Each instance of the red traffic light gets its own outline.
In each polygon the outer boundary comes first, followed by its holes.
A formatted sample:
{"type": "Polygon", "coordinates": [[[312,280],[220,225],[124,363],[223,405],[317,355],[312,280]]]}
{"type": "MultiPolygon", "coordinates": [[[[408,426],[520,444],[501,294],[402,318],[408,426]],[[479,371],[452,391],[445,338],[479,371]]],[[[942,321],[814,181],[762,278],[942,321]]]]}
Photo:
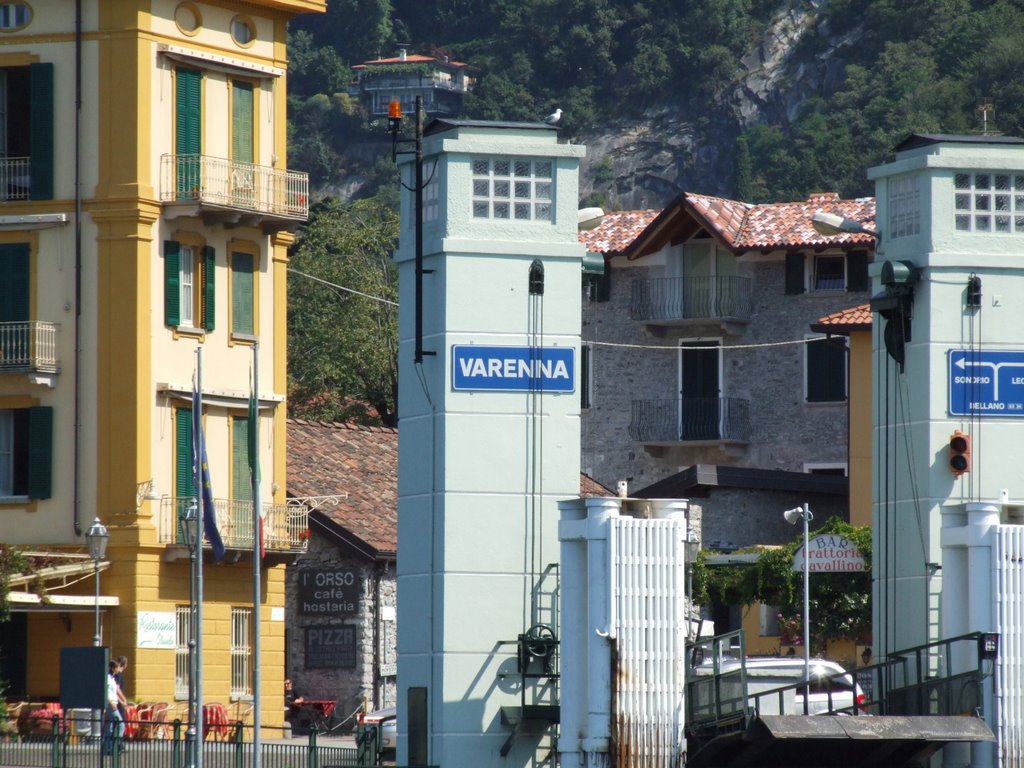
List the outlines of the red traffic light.
{"type": "Polygon", "coordinates": [[[957,429],[950,437],[948,446],[949,454],[949,469],[954,475],[958,477],[971,470],[971,437],[957,429]]]}

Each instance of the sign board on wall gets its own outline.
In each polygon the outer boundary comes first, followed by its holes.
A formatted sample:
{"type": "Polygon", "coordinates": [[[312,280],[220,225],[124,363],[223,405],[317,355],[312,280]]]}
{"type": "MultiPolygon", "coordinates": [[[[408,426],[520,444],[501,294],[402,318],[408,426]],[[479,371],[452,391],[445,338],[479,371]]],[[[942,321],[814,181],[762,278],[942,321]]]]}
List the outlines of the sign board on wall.
{"type": "Polygon", "coordinates": [[[176,645],[176,624],[174,612],[141,611],[137,615],[137,647],[153,649],[174,649],[176,645]]]}
{"type": "Polygon", "coordinates": [[[452,345],[452,389],[458,390],[573,392],[575,388],[574,349],[570,347],[519,347],[464,345],[452,345]]]}
{"type": "Polygon", "coordinates": [[[298,581],[299,601],[299,614],[305,616],[343,616],[357,614],[362,587],[362,580],[354,570],[334,568],[304,568],[299,571],[298,581]]]}
{"type": "Polygon", "coordinates": [[[306,646],[305,665],[306,669],[321,668],[354,668],[356,664],[356,628],[351,626],[317,626],[305,628],[306,646]]]}
{"type": "MultiPolygon", "coordinates": [[[[809,539],[808,546],[809,572],[863,572],[867,569],[864,558],[851,541],[842,536],[831,534],[823,534],[809,539]]],[[[796,551],[793,558],[793,569],[802,572],[804,565],[804,547],[800,546],[796,551]]]]}
{"type": "Polygon", "coordinates": [[[974,350],[954,349],[949,351],[949,415],[972,415],[1024,417],[1024,351],[1002,350],[974,350]]]}

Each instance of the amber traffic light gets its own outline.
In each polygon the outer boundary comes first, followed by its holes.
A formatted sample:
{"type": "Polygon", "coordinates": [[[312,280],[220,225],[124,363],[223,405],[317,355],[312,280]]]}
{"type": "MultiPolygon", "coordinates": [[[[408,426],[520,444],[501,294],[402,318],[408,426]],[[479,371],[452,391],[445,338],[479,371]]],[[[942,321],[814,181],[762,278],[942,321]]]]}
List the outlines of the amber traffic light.
{"type": "Polygon", "coordinates": [[[949,467],[951,472],[958,477],[965,473],[970,471],[971,465],[971,437],[957,430],[950,437],[948,446],[949,454],[949,467]]]}

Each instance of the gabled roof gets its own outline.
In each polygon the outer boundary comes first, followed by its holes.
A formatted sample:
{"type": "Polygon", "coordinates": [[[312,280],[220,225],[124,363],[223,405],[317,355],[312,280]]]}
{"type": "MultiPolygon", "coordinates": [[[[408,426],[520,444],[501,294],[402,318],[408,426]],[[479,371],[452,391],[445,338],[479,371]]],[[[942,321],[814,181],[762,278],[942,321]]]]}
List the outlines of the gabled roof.
{"type": "Polygon", "coordinates": [[[844,496],[848,488],[848,478],[844,476],[739,467],[722,465],[697,464],[632,494],[638,498],[682,498],[706,496],[710,487],[736,488],[790,492],[815,493],[844,496]]]}
{"type": "Polygon", "coordinates": [[[415,64],[433,64],[441,68],[454,69],[467,69],[467,71],[477,71],[477,68],[469,64],[440,57],[417,54],[407,54],[404,58],[400,56],[390,57],[367,61],[357,65],[353,65],[351,69],[367,69],[376,66],[415,64]]]}
{"type": "Polygon", "coordinates": [[[869,331],[872,326],[872,314],[869,303],[853,307],[822,317],[815,323],[811,325],[811,329],[818,333],[827,333],[844,335],[857,331],[869,331]]]}
{"type": "MultiPolygon", "coordinates": [[[[398,431],[392,428],[288,419],[287,490],[289,497],[310,497],[348,494],[336,505],[326,505],[310,513],[311,527],[352,552],[372,560],[395,558],[397,553],[397,509],[398,431]]],[[[580,479],[580,497],[611,496],[611,491],[581,472],[580,479]]]]}
{"type": "Polygon", "coordinates": [[[684,241],[704,231],[738,255],[746,252],[814,248],[874,248],[874,236],[862,233],[846,233],[835,235],[822,235],[815,231],[811,223],[812,215],[819,209],[871,225],[875,217],[875,198],[840,199],[836,193],[818,193],[801,202],[751,204],[728,199],[684,192],[647,225],[628,245],[619,250],[632,260],[656,252],[667,245],[684,241]]]}
{"type": "Polygon", "coordinates": [[[635,239],[659,214],[659,210],[636,210],[632,211],[605,212],[601,225],[594,229],[580,232],[579,241],[585,245],[588,251],[602,254],[607,258],[618,255],[630,245],[635,239]]]}

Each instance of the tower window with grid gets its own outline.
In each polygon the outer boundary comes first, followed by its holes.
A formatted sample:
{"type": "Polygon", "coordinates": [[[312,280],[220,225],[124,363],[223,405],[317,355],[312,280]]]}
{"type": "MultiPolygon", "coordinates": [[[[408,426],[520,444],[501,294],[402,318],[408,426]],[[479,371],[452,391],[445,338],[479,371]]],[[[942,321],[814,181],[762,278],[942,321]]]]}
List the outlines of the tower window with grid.
{"type": "Polygon", "coordinates": [[[175,649],[175,699],[186,699],[189,693],[190,663],[189,645],[192,633],[191,607],[178,605],[175,609],[176,640],[175,649]]]}
{"type": "Polygon", "coordinates": [[[551,222],[553,213],[552,197],[552,161],[502,158],[474,158],[472,162],[473,208],[473,218],[507,219],[551,222]]]}
{"type": "Polygon", "coordinates": [[[235,699],[252,696],[252,686],[251,609],[232,607],[231,615],[231,698],[235,699]]]}
{"type": "Polygon", "coordinates": [[[889,216],[890,239],[919,234],[921,217],[919,180],[919,176],[906,176],[889,180],[889,216]]]}
{"type": "Polygon", "coordinates": [[[977,173],[961,172],[954,175],[955,196],[955,226],[958,231],[1009,233],[1024,233],[1024,174],[996,173],[989,172],[977,173]]]}

